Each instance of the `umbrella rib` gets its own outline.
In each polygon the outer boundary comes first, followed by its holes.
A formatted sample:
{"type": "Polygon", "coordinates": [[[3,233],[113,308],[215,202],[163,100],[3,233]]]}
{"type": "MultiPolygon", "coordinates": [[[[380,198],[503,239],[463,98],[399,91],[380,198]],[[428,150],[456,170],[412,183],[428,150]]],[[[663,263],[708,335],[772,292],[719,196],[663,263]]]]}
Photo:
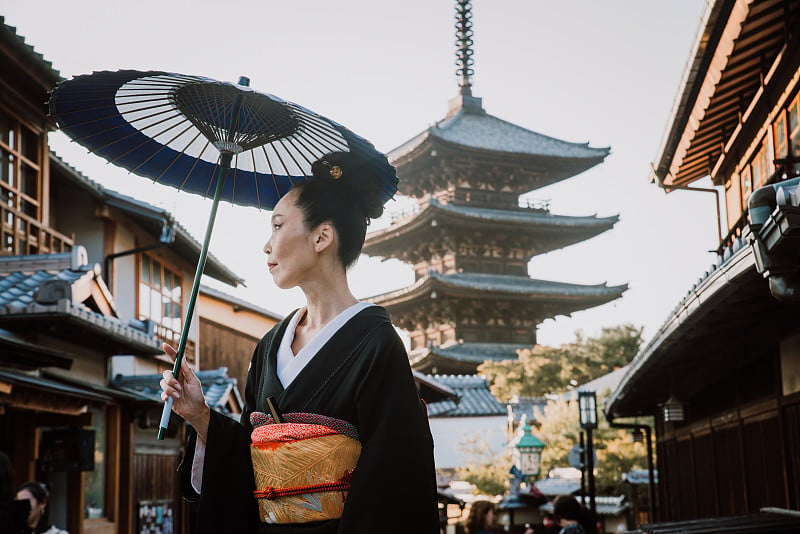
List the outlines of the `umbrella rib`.
{"type": "MultiPolygon", "coordinates": [[[[152,154],[140,163],[135,167],[129,170],[132,172],[136,172],[138,169],[164,150],[168,148],[172,149],[169,145],[181,136],[192,128],[191,122],[190,125],[180,132],[179,132],[171,139],[165,143],[160,143],[160,147],[152,154]]],[[[177,126],[181,123],[174,125],[160,133],[156,135],[159,135],[177,126]]],[[[182,150],[185,151],[185,148],[182,150]]]]}
{"type": "MultiPolygon", "coordinates": [[[[101,131],[92,132],[91,134],[78,138],[74,138],[73,141],[79,142],[92,137],[102,134],[104,134],[119,128],[125,126],[125,122],[101,131]]],[[[127,123],[132,125],[137,122],[157,116],[164,112],[158,112],[144,117],[140,117],[132,120],[127,123]]],[[[111,118],[113,117],[104,117],[104,118],[78,124],[70,125],[69,128],[73,128],[90,124],[111,118]]],[[[180,116],[180,113],[173,115],[162,120],[168,120],[180,116]]]]}
{"type": "Polygon", "coordinates": [[[210,144],[210,141],[207,141],[200,153],[195,159],[191,167],[178,188],[180,190],[182,190],[184,186],[190,177],[197,165],[200,161],[204,153],[210,144]]]}
{"type": "Polygon", "coordinates": [[[271,160],[268,155],[265,146],[261,144],[261,148],[264,153],[265,158],[270,171],[270,175],[272,176],[277,196],[280,197],[280,189],[278,185],[277,181],[272,165],[271,160]]]}
{"type": "MultiPolygon", "coordinates": [[[[148,138],[148,140],[154,140],[154,136],[150,136],[142,133],[147,129],[160,124],[166,121],[181,115],[173,115],[175,116],[165,118],[157,122],[147,125],[140,130],[136,129],[132,132],[124,136],[102,146],[90,150],[92,153],[109,147],[133,136],[137,134],[141,134],[148,138]]],[[[112,162],[121,157],[140,147],[148,141],[146,141],[132,148],[129,151],[117,156],[112,162]]],[[[81,139],[86,139],[97,134],[92,134],[81,139]]],[[[112,128],[112,130],[120,127],[125,125],[120,125],[112,128]]],[[[157,135],[164,132],[159,132],[157,135]]],[[[96,133],[102,133],[101,131],[96,133]]],[[[76,138],[75,141],[79,141],[76,138]]],[[[168,129],[164,131],[170,130],[168,129]]]]}
{"type": "MultiPolygon", "coordinates": [[[[54,115],[57,118],[78,113],[83,113],[116,108],[116,103],[113,108],[108,104],[103,104],[105,105],[88,108],[83,108],[75,110],[58,112],[54,115]]],[[[163,104],[138,108],[131,111],[145,111],[150,109],[154,109],[172,105],[168,102],[164,102],[163,104]]],[[[94,119],[92,120],[77,124],[88,124],[102,119],[94,119]]],[[[135,103],[126,103],[126,105],[131,105],[135,103]]],[[[112,117],[102,117],[105,119],[112,117]]],[[[99,102],[102,99],[98,99],[99,102]]]]}
{"type": "Polygon", "coordinates": [[[255,155],[253,150],[251,150],[250,153],[252,161],[253,167],[253,181],[255,185],[255,190],[257,203],[257,207],[262,210],[262,204],[260,196],[259,182],[258,177],[258,173],[256,167],[255,155]]]}
{"type": "MultiPolygon", "coordinates": [[[[299,136],[293,136],[298,143],[304,148],[311,157],[315,160],[326,153],[322,151],[318,154],[314,151],[318,148],[314,146],[307,146],[307,140],[299,136]]],[[[309,163],[313,164],[313,161],[306,160],[310,162],[309,163]]]]}
{"type": "Polygon", "coordinates": [[[284,169],[286,173],[286,175],[290,182],[293,187],[295,184],[294,180],[292,178],[291,173],[282,158],[278,150],[276,150],[273,145],[273,150],[274,150],[277,157],[284,169]]]}
{"type": "MultiPolygon", "coordinates": [[[[181,151],[176,151],[176,154],[172,160],[167,166],[154,180],[156,183],[160,180],[181,156],[185,154],[186,149],[194,143],[202,134],[198,131],[194,137],[189,141],[181,151]]],[[[191,128],[187,128],[187,132],[188,130],[191,128]]],[[[209,144],[206,142],[206,146],[209,144]]]]}
{"type": "Polygon", "coordinates": [[[346,143],[343,148],[338,143],[334,143],[332,138],[328,137],[323,137],[321,133],[319,133],[315,130],[310,128],[306,128],[306,133],[309,138],[309,142],[313,139],[317,141],[321,147],[323,153],[332,151],[343,150],[347,149],[346,143]]]}
{"type": "MultiPolygon", "coordinates": [[[[295,164],[297,166],[298,170],[303,171],[302,165],[298,162],[294,156],[293,150],[288,150],[284,144],[285,137],[278,140],[291,159],[295,164]]],[[[296,150],[296,147],[289,141],[290,146],[296,150]]]]}
{"type": "MultiPolygon", "coordinates": [[[[155,136],[151,136],[143,134],[144,130],[153,126],[155,126],[169,119],[165,119],[159,122],[147,126],[141,130],[137,130],[130,134],[100,148],[105,148],[134,135],[141,132],[146,138],[146,140],[132,147],[128,150],[118,155],[113,159],[109,160],[109,162],[114,163],[121,158],[137,150],[151,141],[161,144],[160,142],[155,140],[155,136]]],[[[182,123],[177,123],[168,128],[157,133],[156,136],[166,132],[180,125],[182,123]]]]}

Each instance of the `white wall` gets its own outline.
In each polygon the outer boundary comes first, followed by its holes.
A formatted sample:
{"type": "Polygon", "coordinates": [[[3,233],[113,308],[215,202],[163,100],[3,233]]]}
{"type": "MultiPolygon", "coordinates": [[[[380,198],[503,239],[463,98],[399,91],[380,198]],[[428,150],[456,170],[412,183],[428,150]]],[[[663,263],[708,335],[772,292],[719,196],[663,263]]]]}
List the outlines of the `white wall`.
{"type": "Polygon", "coordinates": [[[466,465],[468,458],[460,449],[461,445],[466,442],[467,438],[477,436],[488,444],[493,454],[499,457],[505,453],[506,438],[505,431],[507,423],[507,419],[505,415],[470,417],[431,417],[429,421],[434,441],[434,456],[436,468],[447,468],[462,467],[466,465]]]}

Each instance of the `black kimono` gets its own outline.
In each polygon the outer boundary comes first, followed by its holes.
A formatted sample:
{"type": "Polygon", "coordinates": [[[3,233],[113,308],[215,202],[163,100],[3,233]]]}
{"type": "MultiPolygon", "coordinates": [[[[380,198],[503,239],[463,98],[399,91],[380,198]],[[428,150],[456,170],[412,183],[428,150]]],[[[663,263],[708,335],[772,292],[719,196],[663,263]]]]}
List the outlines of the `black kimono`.
{"type": "Polygon", "coordinates": [[[439,532],[433,446],[425,409],[414,384],[405,349],[383,308],[372,305],[360,311],[335,333],[285,390],[276,373],[277,350],[291,316],[283,320],[262,338],[253,355],[246,384],[245,405],[240,424],[216,412],[211,412],[200,496],[192,490],[190,482],[196,435],[191,433],[181,475],[184,494],[191,500],[199,499],[198,533],[307,533],[376,534],[393,532],[411,534],[433,534],[439,532]],[[355,425],[359,433],[362,449],[352,480],[341,519],[300,524],[276,525],[260,523],[254,494],[255,484],[249,449],[251,432],[250,415],[253,411],[269,412],[266,400],[273,396],[281,413],[310,412],[345,420],[355,425]]]}

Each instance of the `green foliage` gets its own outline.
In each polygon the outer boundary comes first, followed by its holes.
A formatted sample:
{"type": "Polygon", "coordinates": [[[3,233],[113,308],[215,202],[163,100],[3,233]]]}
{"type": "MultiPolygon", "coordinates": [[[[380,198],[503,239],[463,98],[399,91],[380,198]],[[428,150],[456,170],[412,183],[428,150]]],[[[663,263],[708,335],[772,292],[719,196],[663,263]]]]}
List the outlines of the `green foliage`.
{"type": "Polygon", "coordinates": [[[519,359],[496,362],[488,361],[478,367],[478,373],[486,376],[490,382],[492,394],[502,402],[518,396],[541,397],[553,392],[566,391],[569,386],[587,382],[630,363],[638,351],[642,341],[642,329],[629,324],[624,324],[619,326],[603,328],[600,335],[595,338],[585,338],[580,330],[576,334],[575,341],[556,347],[537,346],[519,351],[519,359]]]}
{"type": "MultiPolygon", "coordinates": [[[[611,428],[602,414],[598,414],[598,428],[593,431],[593,444],[597,458],[595,469],[595,486],[598,494],[615,495],[623,492],[622,475],[633,469],[643,469],[647,467],[646,448],[643,443],[633,443],[628,430],[611,428]]],[[[571,448],[580,443],[580,431],[577,402],[560,399],[548,402],[537,435],[546,445],[542,455],[542,475],[544,476],[550,469],[568,466],[567,456],[571,448]]],[[[598,406],[602,405],[602,401],[609,392],[598,395],[598,406]]],[[[649,421],[643,424],[653,424],[649,421]]]]}
{"type": "Polygon", "coordinates": [[[456,469],[456,475],[460,480],[464,480],[476,486],[477,493],[490,496],[503,494],[507,489],[509,473],[512,464],[509,450],[499,458],[495,455],[490,446],[481,435],[467,437],[459,446],[459,450],[468,458],[467,465],[456,469]]]}

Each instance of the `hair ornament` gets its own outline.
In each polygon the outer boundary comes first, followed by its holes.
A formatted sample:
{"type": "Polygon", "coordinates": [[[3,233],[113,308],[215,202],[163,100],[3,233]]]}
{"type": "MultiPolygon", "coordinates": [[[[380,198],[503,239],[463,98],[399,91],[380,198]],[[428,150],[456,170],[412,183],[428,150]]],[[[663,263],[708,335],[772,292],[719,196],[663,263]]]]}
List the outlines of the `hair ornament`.
{"type": "Polygon", "coordinates": [[[328,167],[330,175],[335,181],[342,177],[343,173],[342,168],[338,165],[331,165],[331,163],[324,159],[321,163],[327,167],[328,167]]]}

